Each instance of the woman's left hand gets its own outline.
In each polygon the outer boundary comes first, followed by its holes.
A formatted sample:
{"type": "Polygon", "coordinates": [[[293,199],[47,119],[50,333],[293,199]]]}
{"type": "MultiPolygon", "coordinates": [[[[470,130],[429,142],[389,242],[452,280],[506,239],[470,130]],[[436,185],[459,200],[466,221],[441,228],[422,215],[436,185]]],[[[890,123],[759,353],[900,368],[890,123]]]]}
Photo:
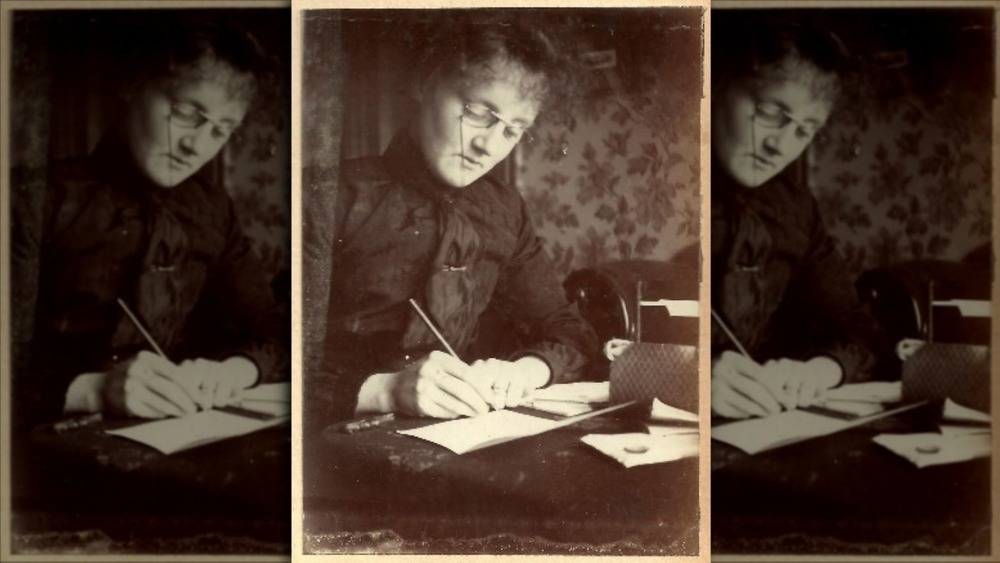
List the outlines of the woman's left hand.
{"type": "Polygon", "coordinates": [[[838,385],[842,379],[842,369],[838,363],[828,357],[818,356],[804,362],[785,358],[769,361],[764,364],[761,376],[768,386],[777,391],[776,395],[786,410],[810,406],[820,403],[826,391],[838,385]]]}
{"type": "Polygon", "coordinates": [[[247,358],[235,356],[220,362],[201,358],[193,360],[186,360],[180,364],[173,376],[175,381],[199,398],[199,403],[202,409],[207,410],[214,407],[230,405],[238,401],[242,391],[253,386],[258,381],[258,370],[255,364],[247,358]]]}
{"type": "Polygon", "coordinates": [[[490,404],[497,410],[509,407],[514,407],[525,404],[527,398],[537,389],[544,386],[550,381],[551,373],[547,363],[534,356],[527,356],[512,362],[496,359],[478,360],[471,364],[469,376],[479,381],[482,385],[491,388],[493,392],[493,399],[490,404]]]}

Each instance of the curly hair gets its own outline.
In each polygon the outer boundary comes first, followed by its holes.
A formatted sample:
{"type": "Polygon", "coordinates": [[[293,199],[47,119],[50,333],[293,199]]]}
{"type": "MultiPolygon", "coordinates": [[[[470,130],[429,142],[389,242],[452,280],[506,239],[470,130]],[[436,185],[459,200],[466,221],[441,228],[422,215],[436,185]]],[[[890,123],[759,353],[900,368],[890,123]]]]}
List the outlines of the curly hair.
{"type": "Polygon", "coordinates": [[[571,61],[559,37],[537,22],[531,25],[521,17],[511,13],[491,14],[485,17],[473,10],[471,14],[464,14],[445,25],[438,24],[429,33],[422,36],[420,53],[417,59],[416,79],[421,82],[436,73],[473,82],[489,80],[506,71],[512,63],[523,69],[518,86],[522,95],[538,102],[540,108],[545,108],[564,96],[568,88],[571,61]]]}
{"type": "Polygon", "coordinates": [[[234,28],[223,23],[167,19],[147,30],[141,42],[125,61],[124,78],[126,87],[158,82],[171,86],[186,82],[208,79],[218,81],[225,85],[230,96],[252,103],[262,83],[271,79],[272,64],[256,39],[248,32],[234,28]]]}
{"type": "Polygon", "coordinates": [[[724,89],[732,85],[749,83],[756,85],[794,78],[806,82],[815,97],[833,102],[838,99],[850,68],[850,58],[844,46],[836,34],[800,14],[765,15],[751,14],[741,11],[724,11],[712,17],[712,89],[724,89]]]}

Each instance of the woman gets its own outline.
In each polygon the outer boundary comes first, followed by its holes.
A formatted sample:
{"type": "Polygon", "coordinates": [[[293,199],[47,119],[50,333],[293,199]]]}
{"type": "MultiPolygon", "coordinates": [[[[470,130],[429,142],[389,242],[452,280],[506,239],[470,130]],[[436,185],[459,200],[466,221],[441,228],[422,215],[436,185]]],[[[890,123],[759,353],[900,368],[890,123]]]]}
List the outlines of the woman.
{"type": "Polygon", "coordinates": [[[511,23],[449,25],[425,55],[415,93],[417,108],[410,123],[398,133],[382,156],[344,162],[334,218],[334,249],[325,367],[308,385],[315,408],[306,418],[326,422],[368,412],[391,412],[446,418],[474,415],[522,403],[535,388],[579,378],[597,351],[596,336],[565,297],[518,192],[487,174],[526,136],[546,102],[555,98],[562,61],[546,34],[511,23]],[[508,342],[501,343],[486,326],[499,328],[508,342]],[[433,324],[456,355],[430,330],[433,324]],[[428,315],[429,323],[421,318],[418,307],[428,315]]]}
{"type": "Polygon", "coordinates": [[[265,58],[255,40],[246,33],[213,24],[159,25],[160,32],[143,35],[143,48],[133,56],[121,94],[120,117],[89,157],[58,163],[52,167],[40,237],[16,241],[22,252],[38,252],[40,265],[31,369],[18,377],[19,410],[25,419],[43,419],[76,412],[103,412],[111,415],[153,418],[182,415],[233,402],[242,389],[286,375],[287,329],[260,266],[240,226],[226,191],[195,174],[221,151],[246,115],[261,81],[265,58]]]}
{"type": "Polygon", "coordinates": [[[816,201],[807,188],[780,174],[803,153],[829,118],[841,89],[844,58],[839,42],[829,33],[803,25],[721,16],[713,32],[712,181],[712,307],[717,315],[712,330],[712,405],[714,414],[729,417],[763,416],[816,403],[828,388],[868,378],[874,357],[860,337],[867,330],[868,320],[861,310],[845,266],[823,224],[816,201]]]}

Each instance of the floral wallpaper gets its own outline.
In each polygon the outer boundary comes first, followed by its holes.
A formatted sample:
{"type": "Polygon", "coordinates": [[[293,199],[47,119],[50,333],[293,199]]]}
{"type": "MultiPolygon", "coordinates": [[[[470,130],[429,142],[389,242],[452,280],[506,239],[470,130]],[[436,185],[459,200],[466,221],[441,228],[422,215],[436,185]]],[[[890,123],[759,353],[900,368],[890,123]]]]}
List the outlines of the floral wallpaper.
{"type": "MultiPolygon", "coordinates": [[[[534,141],[519,146],[517,183],[527,202],[537,230],[563,278],[575,269],[596,266],[609,261],[627,259],[669,260],[678,251],[698,241],[700,213],[699,177],[700,95],[700,65],[679,65],[685,55],[678,53],[676,59],[656,57],[637,69],[639,87],[624,91],[614,89],[587,98],[571,112],[563,112],[533,128],[534,141]]],[[[691,33],[686,47],[699,49],[700,35],[691,33]]]]}
{"type": "MultiPolygon", "coordinates": [[[[959,260],[991,240],[992,113],[990,92],[947,78],[930,89],[912,87],[912,78],[872,72],[841,111],[836,112],[810,150],[808,178],[829,228],[855,277],[868,269],[912,259],[936,259],[959,260]]],[[[971,71],[989,77],[990,57],[983,57],[984,65],[971,71]]],[[[926,68],[913,68],[910,73],[931,74],[926,68]]],[[[966,75],[952,72],[942,76],[966,75]]]]}
{"type": "MultiPolygon", "coordinates": [[[[256,113],[250,116],[227,146],[222,156],[225,169],[223,183],[233,200],[244,231],[263,262],[266,279],[271,280],[280,274],[287,275],[290,268],[290,221],[291,152],[290,119],[288,103],[259,103],[255,109],[256,113]]],[[[288,100],[286,96],[279,96],[278,100],[288,100]]]]}

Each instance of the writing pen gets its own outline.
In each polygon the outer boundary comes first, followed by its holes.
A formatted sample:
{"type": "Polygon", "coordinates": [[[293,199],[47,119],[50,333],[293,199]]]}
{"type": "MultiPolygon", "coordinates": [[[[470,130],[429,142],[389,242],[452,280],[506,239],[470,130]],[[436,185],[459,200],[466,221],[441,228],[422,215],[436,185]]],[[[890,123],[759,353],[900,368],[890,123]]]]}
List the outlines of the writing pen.
{"type": "Polygon", "coordinates": [[[740,341],[732,331],[712,307],[711,314],[713,319],[736,347],[741,354],[750,359],[753,360],[752,356],[747,351],[740,341]]]}
{"type": "Polygon", "coordinates": [[[79,429],[95,425],[103,421],[103,417],[101,413],[95,413],[55,423],[52,428],[55,433],[60,434],[79,429]]]}
{"type": "Polygon", "coordinates": [[[428,328],[451,355],[457,359],[460,359],[458,355],[444,337],[438,330],[430,319],[414,299],[410,298],[409,302],[421,318],[428,328]]]}
{"type": "Polygon", "coordinates": [[[132,323],[143,336],[156,353],[163,358],[169,360],[166,355],[151,335],[145,328],[141,322],[122,299],[118,297],[117,301],[132,323]]]}
{"type": "MultiPolygon", "coordinates": [[[[148,343],[158,355],[169,362],[170,361],[162,349],[157,343],[138,318],[121,298],[118,298],[117,301],[119,305],[139,332],[141,333],[148,343]]],[[[209,407],[204,404],[202,406],[203,410],[208,410],[209,407]]]]}
{"type": "Polygon", "coordinates": [[[350,434],[380,426],[392,421],[396,418],[393,412],[384,414],[355,421],[350,422],[344,425],[341,429],[342,432],[350,434]]]}

